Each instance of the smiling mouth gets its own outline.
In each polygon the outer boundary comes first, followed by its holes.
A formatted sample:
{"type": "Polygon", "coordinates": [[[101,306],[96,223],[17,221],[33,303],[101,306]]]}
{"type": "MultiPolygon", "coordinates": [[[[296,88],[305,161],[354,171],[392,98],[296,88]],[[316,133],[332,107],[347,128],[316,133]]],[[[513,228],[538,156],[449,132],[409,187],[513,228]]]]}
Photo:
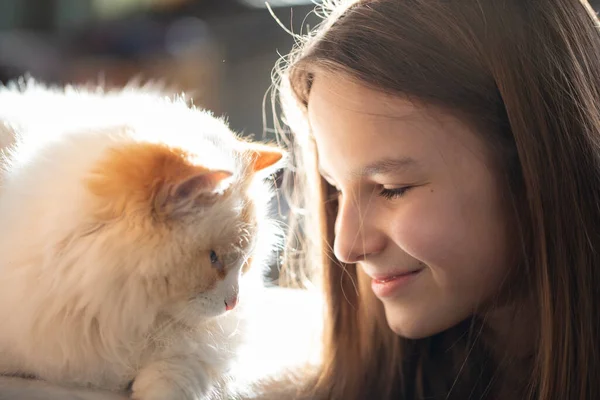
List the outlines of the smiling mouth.
{"type": "Polygon", "coordinates": [[[422,269],[417,269],[415,270],[403,273],[392,275],[381,277],[376,278],[372,278],[373,282],[378,284],[382,284],[393,281],[399,278],[406,277],[419,273],[422,269]]]}
{"type": "Polygon", "coordinates": [[[386,276],[384,277],[372,278],[372,289],[375,295],[380,298],[385,298],[397,295],[404,287],[408,285],[423,272],[423,269],[419,269],[404,273],[386,276]]]}

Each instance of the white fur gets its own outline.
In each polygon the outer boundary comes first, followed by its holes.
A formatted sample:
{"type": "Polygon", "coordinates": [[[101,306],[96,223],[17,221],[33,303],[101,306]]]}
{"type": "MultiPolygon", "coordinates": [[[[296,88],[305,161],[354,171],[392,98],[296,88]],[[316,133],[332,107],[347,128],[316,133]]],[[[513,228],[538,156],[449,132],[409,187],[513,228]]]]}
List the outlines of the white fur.
{"type": "Polygon", "coordinates": [[[234,178],[241,177],[245,168],[241,158],[235,155],[240,143],[223,122],[204,112],[190,109],[183,99],[171,99],[154,92],[132,88],[110,93],[84,91],[79,89],[51,90],[30,82],[20,86],[0,89],[0,147],[5,154],[0,182],[0,373],[16,374],[27,373],[52,382],[87,385],[120,392],[134,378],[133,397],[140,399],[202,399],[222,396],[227,373],[235,356],[237,347],[244,339],[244,307],[251,307],[252,291],[261,290],[262,266],[271,249],[275,230],[263,212],[271,194],[259,178],[251,185],[257,203],[259,234],[254,237],[254,268],[241,278],[239,266],[211,291],[198,296],[195,300],[166,309],[154,301],[131,271],[141,271],[149,277],[163,264],[179,258],[192,242],[208,241],[222,230],[230,228],[224,222],[235,221],[244,201],[236,195],[218,204],[202,216],[202,223],[186,225],[187,232],[180,232],[181,244],[163,243],[151,234],[136,234],[127,227],[101,229],[89,217],[90,196],[80,182],[107,150],[116,144],[140,140],[192,149],[200,155],[205,166],[234,172],[234,178]],[[223,302],[238,290],[241,284],[241,304],[234,310],[223,314],[223,302]],[[59,244],[66,240],[68,244],[62,251],[59,244]]]}

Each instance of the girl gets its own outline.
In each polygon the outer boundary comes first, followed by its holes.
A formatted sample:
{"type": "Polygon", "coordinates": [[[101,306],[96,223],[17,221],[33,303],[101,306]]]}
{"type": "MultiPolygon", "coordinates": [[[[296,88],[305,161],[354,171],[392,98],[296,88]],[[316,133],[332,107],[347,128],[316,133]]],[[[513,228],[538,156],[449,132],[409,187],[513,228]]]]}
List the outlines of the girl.
{"type": "Polygon", "coordinates": [[[301,398],[342,400],[387,399],[600,399],[600,99],[600,38],[596,16],[585,1],[569,0],[361,0],[334,4],[328,19],[295,50],[281,76],[281,91],[285,116],[292,129],[296,179],[295,193],[301,195],[302,227],[310,258],[302,266],[317,264],[327,301],[323,359],[315,378],[299,389],[293,384],[292,395],[268,390],[274,398],[301,398]]]}

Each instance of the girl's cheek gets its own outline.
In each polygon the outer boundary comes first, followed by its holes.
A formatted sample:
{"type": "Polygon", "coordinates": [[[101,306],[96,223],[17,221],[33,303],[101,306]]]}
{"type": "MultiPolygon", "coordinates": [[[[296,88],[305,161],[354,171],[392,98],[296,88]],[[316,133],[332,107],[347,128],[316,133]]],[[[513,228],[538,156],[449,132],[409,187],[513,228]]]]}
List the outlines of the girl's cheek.
{"type": "Polygon", "coordinates": [[[437,264],[442,260],[446,259],[454,254],[461,252],[461,246],[464,242],[465,235],[464,220],[457,216],[450,202],[442,202],[424,201],[419,204],[413,204],[410,209],[405,210],[395,219],[391,236],[396,244],[406,253],[426,264],[437,264]]]}

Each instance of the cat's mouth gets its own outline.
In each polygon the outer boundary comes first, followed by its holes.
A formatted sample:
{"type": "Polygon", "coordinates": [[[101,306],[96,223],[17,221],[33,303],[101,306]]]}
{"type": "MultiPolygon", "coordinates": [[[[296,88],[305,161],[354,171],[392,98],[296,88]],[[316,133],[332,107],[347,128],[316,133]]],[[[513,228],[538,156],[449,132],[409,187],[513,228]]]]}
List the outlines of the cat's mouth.
{"type": "MultiPolygon", "coordinates": [[[[223,312],[231,311],[238,306],[239,302],[239,293],[235,293],[226,297],[221,303],[223,308],[223,312]]],[[[210,303],[210,298],[203,294],[204,293],[200,293],[191,297],[187,300],[191,303],[194,302],[204,302],[209,301],[210,303]]]]}

